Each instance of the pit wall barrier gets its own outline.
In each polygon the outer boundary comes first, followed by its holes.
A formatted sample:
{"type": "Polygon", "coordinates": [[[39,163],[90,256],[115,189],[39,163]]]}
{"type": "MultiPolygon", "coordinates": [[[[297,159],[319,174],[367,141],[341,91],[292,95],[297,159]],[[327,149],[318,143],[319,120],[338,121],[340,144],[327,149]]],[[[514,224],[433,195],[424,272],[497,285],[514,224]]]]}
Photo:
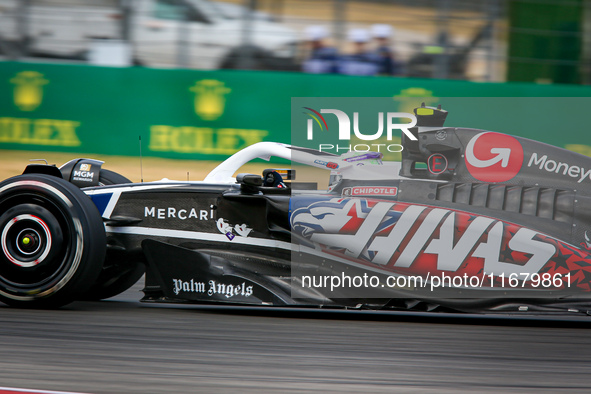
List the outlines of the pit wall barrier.
{"type": "Polygon", "coordinates": [[[429,105],[440,104],[450,112],[445,125],[479,128],[523,136],[591,155],[591,137],[585,127],[569,127],[568,119],[589,112],[581,103],[590,102],[591,86],[543,85],[515,83],[475,83],[471,82],[381,77],[357,77],[333,75],[224,70],[215,71],[154,69],[134,67],[121,68],[12,62],[0,62],[0,149],[51,151],[138,156],[141,136],[143,155],[155,157],[203,160],[220,160],[247,146],[260,141],[275,141],[289,143],[291,139],[290,108],[292,97],[392,97],[393,110],[407,111],[424,100],[429,105]],[[446,107],[445,97],[466,97],[465,106],[454,101],[453,109],[446,107]],[[500,104],[503,97],[523,99],[507,108],[500,104]],[[548,121],[547,113],[556,113],[555,121],[548,121]],[[541,103],[527,98],[552,98],[541,103]]]}

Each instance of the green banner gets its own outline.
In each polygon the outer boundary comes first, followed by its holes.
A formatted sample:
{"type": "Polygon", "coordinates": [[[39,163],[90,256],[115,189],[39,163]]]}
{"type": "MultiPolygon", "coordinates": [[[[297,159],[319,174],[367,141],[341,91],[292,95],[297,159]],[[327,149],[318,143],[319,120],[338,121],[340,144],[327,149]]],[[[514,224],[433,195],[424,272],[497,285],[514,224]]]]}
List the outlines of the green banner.
{"type": "MultiPolygon", "coordinates": [[[[260,141],[290,142],[290,109],[292,97],[391,97],[394,108],[412,97],[431,105],[441,103],[439,97],[591,97],[591,87],[550,85],[478,83],[381,77],[361,77],[244,71],[163,70],[144,68],[109,68],[80,65],[67,65],[3,62],[0,66],[0,149],[12,149],[106,154],[136,156],[139,152],[138,138],[142,139],[143,155],[155,157],[220,160],[247,146],[260,141]]],[[[541,125],[535,115],[536,111],[547,111],[549,108],[526,108],[527,118],[519,110],[509,117],[492,108],[488,112],[454,106],[445,125],[481,128],[520,135],[571,148],[586,153],[591,152],[591,140],[584,129],[570,130],[562,135],[540,133],[541,125]]]]}

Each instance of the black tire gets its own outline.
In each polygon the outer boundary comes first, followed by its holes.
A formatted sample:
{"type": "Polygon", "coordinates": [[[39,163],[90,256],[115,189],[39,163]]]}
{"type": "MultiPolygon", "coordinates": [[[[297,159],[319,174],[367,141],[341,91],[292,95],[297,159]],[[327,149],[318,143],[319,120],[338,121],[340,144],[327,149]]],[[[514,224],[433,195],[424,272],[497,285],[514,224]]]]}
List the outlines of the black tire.
{"type": "Polygon", "coordinates": [[[99,184],[100,186],[121,184],[132,183],[132,181],[125,177],[115,172],[101,168],[99,178],[99,184]]]}
{"type": "Polygon", "coordinates": [[[14,177],[0,183],[0,301],[12,306],[39,308],[54,308],[76,301],[97,278],[103,265],[106,247],[106,237],[102,219],[96,207],[88,197],[77,187],[57,177],[38,174],[29,174],[14,177]]]}
{"type": "Polygon", "coordinates": [[[124,261],[120,260],[115,263],[112,258],[108,258],[96,282],[81,298],[89,301],[97,301],[110,298],[122,293],[134,285],[142,277],[145,272],[145,265],[140,262],[134,261],[124,261]]]}
{"type": "MultiPolygon", "coordinates": [[[[129,259],[126,255],[121,256],[117,251],[112,251],[107,250],[107,255],[100,274],[94,285],[91,286],[83,296],[83,299],[96,301],[109,298],[117,295],[125,291],[135,284],[142,276],[145,271],[145,265],[140,262],[129,259]]],[[[99,186],[133,183],[129,179],[115,172],[103,169],[101,169],[99,179],[99,186]]]]}

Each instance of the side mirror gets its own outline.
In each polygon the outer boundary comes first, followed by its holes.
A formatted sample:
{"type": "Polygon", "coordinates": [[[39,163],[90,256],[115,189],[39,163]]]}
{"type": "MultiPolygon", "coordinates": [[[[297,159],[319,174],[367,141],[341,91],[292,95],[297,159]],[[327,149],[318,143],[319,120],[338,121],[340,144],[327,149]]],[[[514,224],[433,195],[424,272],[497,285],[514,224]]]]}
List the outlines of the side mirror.
{"type": "Polygon", "coordinates": [[[258,187],[262,186],[263,182],[262,177],[258,175],[245,173],[241,173],[236,176],[236,180],[241,186],[241,192],[247,194],[255,194],[259,193],[258,187]]]}
{"type": "Polygon", "coordinates": [[[258,175],[245,173],[241,173],[236,176],[236,180],[239,184],[253,187],[257,187],[262,185],[263,181],[262,177],[258,175]]]}

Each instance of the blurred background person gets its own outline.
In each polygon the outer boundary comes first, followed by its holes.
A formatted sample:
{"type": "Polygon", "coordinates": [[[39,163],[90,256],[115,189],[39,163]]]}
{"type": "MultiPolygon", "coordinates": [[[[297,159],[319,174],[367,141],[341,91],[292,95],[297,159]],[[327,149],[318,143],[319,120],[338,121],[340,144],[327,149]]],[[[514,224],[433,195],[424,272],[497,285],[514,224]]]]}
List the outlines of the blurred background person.
{"type": "Polygon", "coordinates": [[[393,34],[393,30],[391,26],[386,24],[375,24],[371,26],[371,33],[376,42],[376,47],[375,51],[378,68],[378,74],[383,75],[400,75],[402,72],[400,63],[398,62],[390,40],[393,34]]]}
{"type": "Polygon", "coordinates": [[[328,36],[328,32],[326,28],[318,25],[315,25],[306,27],[305,32],[306,40],[310,49],[310,56],[302,63],[302,71],[309,73],[335,73],[338,59],[338,51],[333,47],[326,45],[325,41],[328,36]]]}
{"type": "Polygon", "coordinates": [[[378,74],[378,60],[375,54],[368,50],[367,45],[369,43],[370,37],[368,30],[356,28],[348,31],[348,39],[353,45],[353,53],[349,55],[345,55],[340,58],[338,64],[338,71],[340,74],[351,75],[361,75],[366,76],[378,74]]]}

